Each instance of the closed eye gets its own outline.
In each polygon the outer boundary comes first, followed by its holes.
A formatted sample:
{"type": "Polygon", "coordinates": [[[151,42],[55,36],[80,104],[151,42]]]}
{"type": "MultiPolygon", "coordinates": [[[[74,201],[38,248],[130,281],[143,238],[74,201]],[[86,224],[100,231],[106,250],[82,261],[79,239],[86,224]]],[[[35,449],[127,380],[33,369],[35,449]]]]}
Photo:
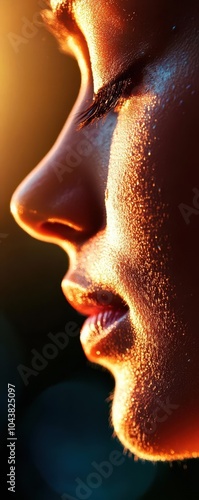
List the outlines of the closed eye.
{"type": "Polygon", "coordinates": [[[102,87],[93,97],[93,101],[89,107],[78,115],[77,120],[79,130],[107,115],[108,112],[112,110],[116,110],[117,106],[121,103],[121,99],[126,99],[130,97],[135,89],[141,82],[143,74],[143,69],[145,61],[143,59],[138,61],[132,65],[128,67],[128,69],[118,75],[109,82],[102,87]]]}

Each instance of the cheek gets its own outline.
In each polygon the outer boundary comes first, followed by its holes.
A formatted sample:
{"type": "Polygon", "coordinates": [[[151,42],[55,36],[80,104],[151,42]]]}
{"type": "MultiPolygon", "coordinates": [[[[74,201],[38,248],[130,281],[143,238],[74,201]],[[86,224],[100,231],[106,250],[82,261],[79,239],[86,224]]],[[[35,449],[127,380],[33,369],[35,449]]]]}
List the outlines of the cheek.
{"type": "MultiPolygon", "coordinates": [[[[155,203],[155,188],[153,180],[153,174],[154,166],[151,160],[152,150],[153,144],[152,143],[151,130],[155,121],[153,117],[153,111],[156,105],[156,98],[151,95],[135,98],[125,104],[120,112],[111,147],[107,186],[108,190],[107,211],[107,228],[111,228],[115,237],[114,241],[117,245],[121,243],[121,252],[126,253],[133,256],[137,263],[142,259],[143,253],[148,254],[148,244],[149,228],[152,231],[153,222],[151,218],[152,212],[152,199],[155,203]]],[[[160,202],[156,200],[156,205],[160,202]]]]}
{"type": "MultiPolygon", "coordinates": [[[[134,98],[125,105],[119,115],[112,143],[108,175],[108,195],[106,203],[107,215],[107,235],[110,246],[115,246],[123,266],[118,267],[118,274],[131,307],[132,315],[132,324],[139,324],[138,338],[142,340],[136,349],[136,353],[142,353],[145,359],[153,361],[154,373],[163,373],[162,393],[164,393],[164,382],[168,387],[174,383],[174,403],[179,392],[186,399],[198,385],[198,367],[199,354],[195,347],[198,336],[198,301],[199,279],[198,261],[199,243],[198,232],[193,224],[198,224],[197,214],[192,216],[193,225],[186,224],[179,209],[179,204],[186,201],[190,193],[191,203],[193,196],[192,188],[197,185],[198,175],[196,166],[197,152],[196,128],[198,117],[189,95],[184,97],[183,105],[178,101],[175,106],[173,101],[166,101],[167,97],[160,102],[152,94],[138,99],[134,98]],[[179,373],[186,379],[186,369],[189,373],[188,381],[184,386],[184,395],[178,383],[179,373]],[[150,349],[149,340],[156,348],[157,360],[154,351],[150,349]],[[193,360],[189,368],[188,358],[193,360]],[[193,135],[189,136],[194,123],[193,135]],[[190,387],[189,380],[194,382],[190,387]]],[[[144,393],[147,394],[147,387],[153,375],[149,368],[149,363],[140,358],[139,364],[144,382],[144,393]]],[[[124,386],[128,381],[128,377],[124,377],[124,386]]],[[[125,392],[120,390],[120,396],[125,392]]],[[[131,388],[135,384],[131,381],[131,388]]],[[[126,402],[125,407],[130,403],[126,402]]]]}
{"type": "Polygon", "coordinates": [[[152,95],[135,98],[126,103],[119,114],[111,148],[107,183],[108,197],[106,202],[107,216],[107,228],[113,243],[125,255],[131,255],[137,264],[151,260],[157,260],[160,264],[160,258],[162,254],[165,260],[167,255],[172,253],[171,266],[171,275],[182,281],[182,275],[193,280],[193,287],[198,289],[198,261],[199,241],[198,235],[199,195],[198,157],[198,143],[197,132],[199,128],[199,120],[197,110],[198,104],[192,93],[185,90],[184,96],[176,97],[173,93],[169,99],[167,94],[161,99],[152,95]]]}
{"type": "MultiPolygon", "coordinates": [[[[153,156],[154,143],[151,132],[156,121],[155,115],[156,103],[154,96],[147,95],[138,100],[134,99],[125,105],[119,117],[112,144],[108,176],[108,198],[106,203],[107,213],[107,232],[110,246],[115,245],[121,264],[117,271],[121,281],[124,285],[124,292],[131,306],[132,323],[136,329],[138,341],[141,338],[141,344],[137,345],[137,352],[146,352],[145,347],[149,348],[148,334],[153,342],[157,343],[158,349],[162,348],[163,335],[158,334],[165,329],[165,340],[167,341],[166,331],[173,322],[173,315],[168,313],[172,286],[169,281],[168,269],[169,253],[169,242],[165,226],[168,216],[168,207],[161,197],[161,189],[155,178],[156,172],[153,156]]],[[[150,353],[153,359],[154,354],[150,353]]]]}

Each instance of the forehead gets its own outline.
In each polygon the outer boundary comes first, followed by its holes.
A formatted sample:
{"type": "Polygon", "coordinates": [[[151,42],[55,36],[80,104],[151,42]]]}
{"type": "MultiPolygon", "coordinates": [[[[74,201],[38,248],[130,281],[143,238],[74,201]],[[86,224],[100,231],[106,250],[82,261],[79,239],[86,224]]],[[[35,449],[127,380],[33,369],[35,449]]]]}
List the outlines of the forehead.
{"type": "Polygon", "coordinates": [[[91,8],[95,10],[100,14],[99,8],[103,8],[103,13],[108,9],[114,10],[114,8],[120,9],[124,13],[128,11],[128,13],[133,11],[135,2],[132,2],[132,0],[99,0],[95,2],[91,0],[49,0],[51,6],[53,11],[55,11],[59,9],[63,9],[70,10],[76,9],[76,7],[81,7],[81,9],[86,9],[91,8]]]}
{"type": "Polygon", "coordinates": [[[53,10],[55,10],[61,6],[62,5],[66,3],[66,1],[54,0],[50,0],[50,3],[53,10]]]}
{"type": "MultiPolygon", "coordinates": [[[[106,7],[119,9],[120,13],[122,12],[128,16],[132,15],[137,10],[144,10],[148,7],[149,10],[155,10],[160,9],[165,11],[165,5],[167,10],[171,8],[175,11],[175,3],[171,0],[164,1],[156,0],[151,0],[150,4],[148,0],[95,0],[97,1],[89,0],[48,0],[53,10],[61,8],[71,9],[76,7],[76,5],[81,4],[82,7],[88,8],[88,6],[93,8],[96,7],[99,16],[100,15],[100,11],[99,7],[106,10],[106,7]]],[[[181,5],[185,4],[187,0],[181,0],[181,5]]]]}
{"type": "MultiPolygon", "coordinates": [[[[94,73],[96,86],[99,87],[103,85],[109,76],[110,65],[114,72],[115,61],[121,52],[120,47],[119,46],[115,58],[112,53],[113,42],[120,34],[123,41],[124,30],[123,15],[121,16],[118,11],[118,5],[121,4],[121,0],[99,0],[95,1],[91,0],[68,0],[64,1],[56,0],[50,0],[51,6],[53,10],[58,12],[62,16],[62,20],[65,20],[66,27],[71,18],[70,14],[72,11],[72,17],[86,40],[89,50],[93,73],[94,73]],[[108,75],[104,74],[105,67],[102,63],[100,55],[103,51],[103,54],[112,54],[110,58],[111,61],[108,65],[107,71],[108,75]]],[[[123,5],[130,1],[128,0],[123,0],[123,5]]]]}
{"type": "Polygon", "coordinates": [[[54,11],[59,11],[60,14],[67,14],[64,18],[66,23],[71,20],[71,15],[84,37],[88,46],[94,79],[94,88],[96,90],[110,79],[110,75],[124,69],[127,62],[136,60],[149,52],[153,55],[157,49],[160,50],[165,44],[168,37],[173,34],[172,27],[177,23],[188,0],[183,0],[179,3],[168,0],[129,0],[50,0],[51,6],[54,11]]]}

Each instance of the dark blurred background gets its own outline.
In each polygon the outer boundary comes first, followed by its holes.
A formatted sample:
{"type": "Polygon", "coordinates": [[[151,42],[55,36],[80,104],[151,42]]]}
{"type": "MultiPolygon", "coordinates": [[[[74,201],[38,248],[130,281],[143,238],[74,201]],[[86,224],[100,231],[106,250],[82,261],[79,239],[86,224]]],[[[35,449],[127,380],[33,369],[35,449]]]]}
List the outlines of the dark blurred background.
{"type": "Polygon", "coordinates": [[[79,330],[84,319],[68,306],[61,292],[60,283],[67,269],[67,258],[63,251],[53,245],[47,245],[31,238],[16,225],[9,212],[9,204],[12,193],[23,178],[32,170],[48,151],[56,139],[78,94],[80,79],[78,66],[72,58],[59,52],[57,43],[49,32],[39,23],[39,10],[46,0],[15,0],[1,0],[0,9],[1,36],[0,57],[1,72],[0,85],[1,90],[0,107],[1,126],[0,143],[1,157],[0,180],[0,292],[1,296],[0,313],[0,335],[1,339],[0,360],[1,371],[0,388],[1,408],[0,429],[1,470],[0,487],[3,498],[9,498],[6,482],[8,449],[6,445],[7,431],[7,383],[16,384],[16,489],[15,498],[22,500],[70,500],[91,498],[91,500],[136,500],[199,499],[199,487],[198,483],[199,461],[195,460],[165,464],[155,464],[134,460],[133,456],[124,455],[119,466],[113,468],[109,477],[97,477],[93,462],[98,464],[109,460],[110,455],[115,449],[122,454],[123,448],[113,436],[108,421],[110,407],[107,400],[114,387],[114,382],[106,371],[91,365],[86,359],[81,349],[78,335],[70,337],[66,348],[48,349],[48,362],[42,361],[42,353],[50,342],[48,335],[64,332],[67,324],[72,321],[79,330]],[[35,353],[38,370],[30,371],[35,353]],[[33,21],[32,29],[28,23],[33,21]]]}

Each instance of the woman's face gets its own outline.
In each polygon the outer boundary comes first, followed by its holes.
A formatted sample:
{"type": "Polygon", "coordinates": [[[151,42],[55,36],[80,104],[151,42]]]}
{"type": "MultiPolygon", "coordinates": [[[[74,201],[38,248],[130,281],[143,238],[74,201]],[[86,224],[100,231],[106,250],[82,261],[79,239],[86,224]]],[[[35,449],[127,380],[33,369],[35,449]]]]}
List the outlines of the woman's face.
{"type": "Polygon", "coordinates": [[[199,89],[199,17],[197,1],[121,0],[76,0],[65,6],[54,0],[53,5],[56,29],[61,33],[62,45],[73,53],[79,62],[82,78],[80,94],[61,134],[51,151],[19,187],[12,198],[11,209],[18,223],[34,237],[60,245],[69,255],[70,267],[62,283],[63,291],[68,301],[80,312],[90,316],[81,332],[81,342],[89,360],[109,368],[116,382],[113,398],[111,417],[115,432],[125,447],[142,458],[152,460],[170,460],[199,456],[199,434],[198,430],[199,408],[199,322],[198,307],[199,285],[199,175],[198,171],[199,89]],[[82,127],[77,127],[77,119],[92,103],[93,93],[97,94],[92,107],[83,118],[82,127]]]}

